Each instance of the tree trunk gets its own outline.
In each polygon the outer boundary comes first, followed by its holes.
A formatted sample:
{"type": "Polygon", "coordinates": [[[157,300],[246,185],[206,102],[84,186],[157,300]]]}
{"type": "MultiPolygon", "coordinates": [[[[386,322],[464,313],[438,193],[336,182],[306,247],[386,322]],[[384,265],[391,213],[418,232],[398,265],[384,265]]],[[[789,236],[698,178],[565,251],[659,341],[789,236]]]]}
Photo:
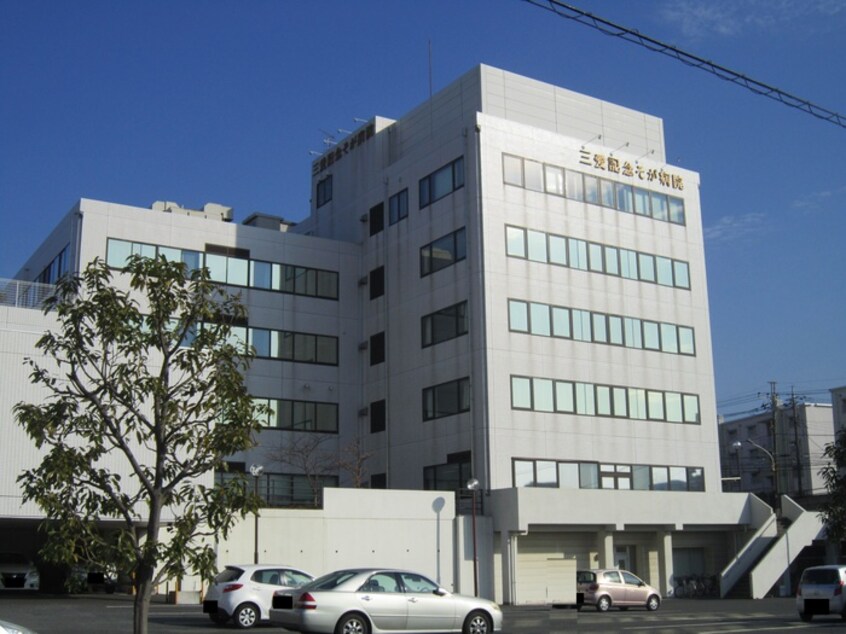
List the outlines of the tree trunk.
{"type": "Polygon", "coordinates": [[[153,586],[152,582],[154,569],[152,566],[145,564],[140,564],[136,572],[135,586],[134,617],[133,630],[134,634],[147,634],[148,630],[148,619],[153,586]]]}
{"type": "Polygon", "coordinates": [[[161,498],[157,491],[152,494],[149,506],[149,516],[147,524],[143,531],[144,535],[144,542],[140,545],[141,551],[141,556],[137,563],[135,581],[134,621],[133,628],[134,634],[148,634],[148,620],[152,595],[154,577],[158,563],[156,555],[161,513],[161,498]]]}

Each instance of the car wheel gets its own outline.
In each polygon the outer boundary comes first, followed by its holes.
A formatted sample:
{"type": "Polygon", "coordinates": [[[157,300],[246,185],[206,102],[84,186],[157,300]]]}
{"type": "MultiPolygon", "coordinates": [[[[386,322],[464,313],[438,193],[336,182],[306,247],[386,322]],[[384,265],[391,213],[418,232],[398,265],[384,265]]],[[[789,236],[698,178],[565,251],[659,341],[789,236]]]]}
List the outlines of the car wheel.
{"type": "Polygon", "coordinates": [[[474,611],[469,614],[464,623],[462,632],[465,634],[490,634],[493,630],[491,619],[488,615],[480,611],[474,611]]]}
{"type": "Polygon", "coordinates": [[[804,612],[800,612],[799,615],[800,619],[805,622],[809,622],[812,621],[813,615],[814,614],[804,612]]]}
{"type": "Polygon", "coordinates": [[[646,609],[650,611],[656,611],[660,606],[660,598],[656,595],[650,595],[646,603],[646,609]]]}
{"type": "Polygon", "coordinates": [[[212,622],[218,625],[224,625],[228,620],[228,616],[224,613],[215,611],[208,614],[212,622]]]}
{"type": "Polygon", "coordinates": [[[356,613],[344,615],[338,622],[335,629],[335,634],[369,634],[370,630],[369,624],[367,620],[363,615],[356,613]]]}
{"type": "Polygon", "coordinates": [[[602,596],[597,600],[596,607],[597,611],[602,612],[606,612],[610,609],[611,605],[611,601],[610,597],[606,596],[602,596]]]}
{"type": "Polygon", "coordinates": [[[246,603],[239,606],[235,611],[233,615],[233,619],[236,626],[241,629],[247,629],[253,627],[259,619],[260,615],[258,607],[251,603],[246,603]]]}

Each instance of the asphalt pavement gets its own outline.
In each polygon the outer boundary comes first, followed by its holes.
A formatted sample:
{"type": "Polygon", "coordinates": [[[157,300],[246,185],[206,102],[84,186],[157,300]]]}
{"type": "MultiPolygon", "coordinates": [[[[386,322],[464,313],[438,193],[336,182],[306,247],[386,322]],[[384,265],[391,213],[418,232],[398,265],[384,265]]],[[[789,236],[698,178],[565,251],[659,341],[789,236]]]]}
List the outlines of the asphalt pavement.
{"type": "MultiPolygon", "coordinates": [[[[793,598],[753,600],[667,599],[656,613],[638,609],[600,613],[589,607],[581,610],[551,608],[547,606],[504,606],[504,634],[552,634],[560,632],[633,632],[639,634],[663,634],[796,633],[817,631],[846,632],[846,623],[838,617],[817,617],[809,624],[798,619],[793,598]]],[[[98,633],[119,634],[132,631],[133,596],[119,594],[49,595],[30,592],[0,591],[0,618],[29,627],[39,634],[83,634],[98,633]]],[[[168,605],[158,596],[151,605],[149,634],[218,634],[237,631],[231,624],[222,628],[212,624],[199,605],[168,605]]],[[[286,632],[270,624],[255,628],[257,633],[286,632]]]]}

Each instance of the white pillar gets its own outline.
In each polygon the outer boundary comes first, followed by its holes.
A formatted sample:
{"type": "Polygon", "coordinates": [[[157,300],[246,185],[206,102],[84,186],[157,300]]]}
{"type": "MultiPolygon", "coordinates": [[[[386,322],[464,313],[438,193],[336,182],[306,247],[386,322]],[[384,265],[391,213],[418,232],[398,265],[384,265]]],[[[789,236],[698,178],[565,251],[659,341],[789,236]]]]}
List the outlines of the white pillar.
{"type": "Polygon", "coordinates": [[[599,561],[599,568],[612,568],[616,567],[614,545],[613,532],[606,530],[600,530],[597,534],[597,545],[599,561]]]}
{"type": "Polygon", "coordinates": [[[664,597],[673,596],[673,566],[672,531],[663,531],[658,534],[659,544],[659,589],[664,597]]]}

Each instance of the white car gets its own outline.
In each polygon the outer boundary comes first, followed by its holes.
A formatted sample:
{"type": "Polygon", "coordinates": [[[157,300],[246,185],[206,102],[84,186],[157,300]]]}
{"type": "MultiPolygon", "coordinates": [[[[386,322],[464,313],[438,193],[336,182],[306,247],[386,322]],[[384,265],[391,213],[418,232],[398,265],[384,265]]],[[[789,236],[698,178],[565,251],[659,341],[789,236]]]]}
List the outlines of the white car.
{"type": "Polygon", "coordinates": [[[0,620],[0,634],[36,634],[36,632],[26,627],[2,620],[0,620]]]}
{"type": "Polygon", "coordinates": [[[203,602],[203,610],[216,624],[224,624],[231,618],[236,626],[243,629],[251,627],[260,621],[267,621],[274,592],[281,589],[296,589],[312,580],[314,575],[286,565],[262,564],[246,564],[244,565],[229,565],[215,577],[213,584],[209,587],[203,602]]]}
{"type": "Polygon", "coordinates": [[[20,589],[35,590],[39,589],[40,583],[40,578],[38,570],[34,564],[25,556],[19,553],[3,552],[0,555],[0,589],[20,589]]]}
{"type": "Polygon", "coordinates": [[[846,620],[846,565],[824,565],[805,569],[797,586],[796,605],[800,618],[807,622],[812,620],[815,615],[840,615],[842,620],[846,620]]]}
{"type": "Polygon", "coordinates": [[[465,634],[490,634],[502,629],[502,610],[495,602],[480,598],[453,594],[419,573],[404,570],[363,568],[337,571],[323,576],[293,592],[285,591],[274,594],[270,617],[272,622],[290,630],[320,634],[377,634],[391,632],[461,632],[465,634]]]}

